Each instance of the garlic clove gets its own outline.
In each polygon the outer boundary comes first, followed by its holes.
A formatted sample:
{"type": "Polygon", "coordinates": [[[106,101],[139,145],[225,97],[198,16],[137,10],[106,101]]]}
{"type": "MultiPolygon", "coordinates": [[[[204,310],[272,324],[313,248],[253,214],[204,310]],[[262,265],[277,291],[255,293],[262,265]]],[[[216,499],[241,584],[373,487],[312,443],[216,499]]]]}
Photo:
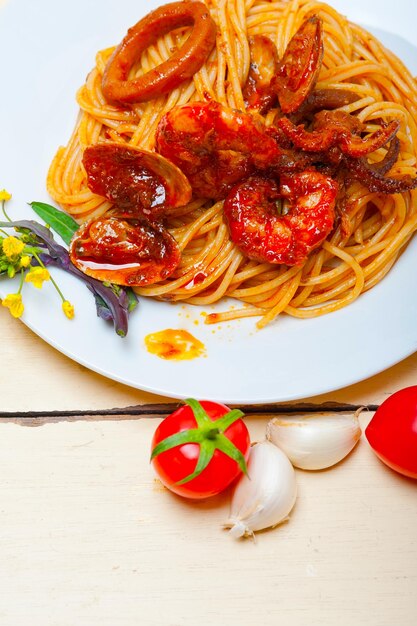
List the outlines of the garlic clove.
{"type": "Polygon", "coordinates": [[[243,475],[239,481],[233,494],[229,518],[225,525],[226,528],[230,528],[230,534],[236,538],[253,535],[254,532],[275,526],[287,519],[296,499],[297,489],[294,469],[286,455],[278,448],[266,440],[255,444],[251,448],[248,463],[248,476],[243,475]]]}
{"type": "Polygon", "coordinates": [[[318,470],[327,468],[337,463],[350,453],[360,438],[361,430],[357,414],[339,413],[317,413],[304,415],[285,415],[272,419],[267,426],[267,439],[283,450],[295,467],[307,470],[318,470]]]}

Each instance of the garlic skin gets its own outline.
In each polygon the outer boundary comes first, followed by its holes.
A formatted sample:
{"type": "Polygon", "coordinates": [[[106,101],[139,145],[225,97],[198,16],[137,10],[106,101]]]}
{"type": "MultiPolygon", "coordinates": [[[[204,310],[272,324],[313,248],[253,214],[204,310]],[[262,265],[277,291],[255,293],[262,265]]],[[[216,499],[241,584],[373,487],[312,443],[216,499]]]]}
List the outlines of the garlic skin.
{"type": "Polygon", "coordinates": [[[270,421],[267,426],[267,439],[284,451],[294,466],[301,469],[310,470],[317,470],[324,469],[336,464],[349,454],[361,437],[361,430],[357,414],[337,413],[333,414],[318,413],[305,415],[284,415],[270,421]]]}
{"type": "Polygon", "coordinates": [[[248,463],[248,476],[243,475],[239,481],[233,494],[229,518],[225,525],[226,528],[230,528],[230,534],[235,538],[247,536],[253,536],[254,532],[275,526],[287,519],[296,499],[297,488],[294,468],[285,454],[268,440],[254,444],[251,448],[248,463]]]}

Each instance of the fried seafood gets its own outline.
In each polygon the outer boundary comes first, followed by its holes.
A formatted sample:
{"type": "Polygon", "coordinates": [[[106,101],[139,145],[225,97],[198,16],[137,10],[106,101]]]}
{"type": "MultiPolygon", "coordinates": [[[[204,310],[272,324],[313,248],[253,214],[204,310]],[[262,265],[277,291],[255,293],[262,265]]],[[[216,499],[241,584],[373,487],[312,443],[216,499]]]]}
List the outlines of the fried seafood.
{"type": "Polygon", "coordinates": [[[102,85],[103,93],[109,102],[126,104],[151,100],[171,90],[198,71],[205,61],[214,46],[216,37],[216,26],[206,6],[201,2],[185,1],[163,5],[147,15],[128,31],[126,36],[114,52],[106,67],[102,85]],[[135,62],[139,60],[141,53],[154,43],[163,35],[181,26],[193,26],[193,30],[182,47],[178,50],[166,61],[139,77],[129,79],[129,73],[135,62]]]}
{"type": "Polygon", "coordinates": [[[116,213],[85,223],[76,233],[71,243],[70,250],[70,257],[73,264],[82,272],[100,280],[126,286],[141,286],[151,284],[165,279],[170,276],[180,263],[181,256],[178,244],[166,229],[159,225],[124,217],[116,211],[116,213]]]}
{"type": "Polygon", "coordinates": [[[194,194],[198,197],[217,199],[224,198],[233,185],[252,174],[256,170],[264,170],[279,162],[283,152],[274,139],[266,133],[265,126],[260,120],[240,111],[226,107],[214,101],[209,103],[198,102],[175,107],[162,118],[158,126],[156,137],[156,148],[158,152],[178,166],[185,174],[190,182],[194,194]]]}
{"type": "Polygon", "coordinates": [[[146,151],[130,146],[124,146],[113,143],[106,143],[88,147],[83,153],[83,164],[86,170],[89,188],[95,193],[102,195],[133,217],[145,217],[151,220],[167,215],[178,207],[185,205],[190,201],[192,192],[188,181],[184,174],[172,163],[157,153],[146,151]]]}
{"type": "Polygon", "coordinates": [[[248,258],[261,262],[291,265],[299,265],[304,261],[310,252],[322,243],[332,229],[335,215],[334,211],[338,189],[337,183],[331,178],[312,170],[293,175],[281,175],[279,185],[275,180],[258,177],[251,177],[233,189],[227,197],[224,204],[224,214],[230,231],[231,239],[248,258]],[[278,202],[283,199],[287,200],[287,213],[278,214],[278,202]]]}
{"type": "MultiPolygon", "coordinates": [[[[164,225],[167,218],[178,216],[178,209],[195,199],[223,201],[224,218],[232,241],[243,255],[252,261],[293,266],[305,264],[309,254],[324,242],[334,228],[339,188],[356,178],[372,192],[395,193],[417,188],[417,177],[392,178],[385,176],[395,164],[399,154],[399,120],[379,121],[379,128],[370,133],[357,116],[342,108],[356,102],[359,96],[348,89],[316,88],[323,57],[323,23],[317,15],[307,17],[289,43],[280,61],[274,43],[265,35],[254,35],[249,39],[250,69],[242,92],[246,108],[245,112],[217,102],[207,95],[207,101],[194,101],[172,107],[160,118],[155,137],[155,153],[129,145],[106,143],[90,146],[85,150],[83,161],[90,189],[114,203],[111,212],[83,226],[72,242],[71,253],[74,264],[85,273],[120,284],[142,286],[162,281],[174,273],[181,261],[180,247],[164,225]],[[376,150],[382,152],[382,157],[374,163],[376,150]]],[[[103,79],[103,93],[110,102],[128,103],[149,100],[171,90],[197,71],[214,45],[215,26],[205,5],[198,2],[179,2],[157,9],[132,28],[108,62],[103,79]],[[183,25],[195,25],[186,43],[161,65],[134,79],[129,79],[129,71],[142,51],[164,33],[183,25]]]]}

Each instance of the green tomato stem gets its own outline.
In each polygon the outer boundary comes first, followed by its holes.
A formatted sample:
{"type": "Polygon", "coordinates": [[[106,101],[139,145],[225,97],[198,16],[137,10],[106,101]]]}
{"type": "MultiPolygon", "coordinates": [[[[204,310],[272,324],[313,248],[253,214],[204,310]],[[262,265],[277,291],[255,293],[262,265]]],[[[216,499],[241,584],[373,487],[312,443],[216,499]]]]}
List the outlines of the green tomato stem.
{"type": "Polygon", "coordinates": [[[180,485],[190,481],[200,475],[203,470],[207,467],[213,456],[215,451],[219,450],[224,454],[235,461],[243,473],[247,474],[247,468],[244,456],[234,443],[223,434],[226,429],[243,416],[243,414],[240,410],[234,409],[215,421],[211,420],[202,406],[196,399],[188,399],[184,402],[192,409],[197,424],[197,428],[181,431],[164,439],[155,446],[151,454],[151,461],[160,454],[175,447],[190,443],[198,443],[200,446],[200,451],[196,466],[193,472],[176,483],[180,485]]]}
{"type": "Polygon", "coordinates": [[[207,439],[214,440],[216,437],[220,432],[221,431],[217,428],[215,427],[207,430],[204,435],[207,439]]]}

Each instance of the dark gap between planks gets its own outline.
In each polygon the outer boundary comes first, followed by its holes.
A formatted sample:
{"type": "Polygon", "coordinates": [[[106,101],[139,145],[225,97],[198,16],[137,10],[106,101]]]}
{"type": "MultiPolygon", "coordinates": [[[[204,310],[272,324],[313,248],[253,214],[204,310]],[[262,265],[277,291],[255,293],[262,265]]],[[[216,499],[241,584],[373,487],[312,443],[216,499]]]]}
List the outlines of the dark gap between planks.
{"type": "MultiPolygon", "coordinates": [[[[106,410],[36,411],[20,412],[0,411],[0,421],[11,421],[34,426],[50,422],[87,420],[126,419],[158,418],[167,416],[179,407],[181,403],[167,403],[140,405],[120,408],[114,408],[106,410]]],[[[325,412],[353,412],[361,408],[370,411],[376,411],[379,405],[373,404],[362,405],[327,402],[321,404],[307,403],[281,404],[245,405],[229,405],[233,408],[239,408],[248,416],[252,415],[263,416],[274,414],[325,412]]]]}

